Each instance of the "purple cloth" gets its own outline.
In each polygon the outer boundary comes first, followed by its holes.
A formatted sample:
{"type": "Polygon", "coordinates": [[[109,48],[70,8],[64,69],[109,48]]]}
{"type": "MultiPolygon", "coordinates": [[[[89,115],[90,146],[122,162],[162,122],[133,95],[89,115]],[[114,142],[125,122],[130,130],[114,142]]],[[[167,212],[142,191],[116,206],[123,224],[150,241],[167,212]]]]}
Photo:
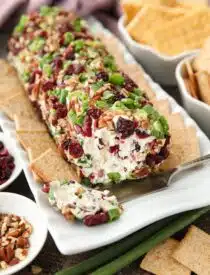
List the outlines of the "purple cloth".
{"type": "Polygon", "coordinates": [[[67,10],[75,12],[81,16],[85,16],[90,14],[94,14],[100,20],[106,24],[109,28],[115,32],[117,31],[116,24],[116,19],[119,17],[120,13],[119,3],[118,0],[0,0],[0,28],[7,22],[12,21],[11,19],[16,12],[20,13],[20,9],[23,12],[30,12],[39,9],[40,6],[45,5],[51,5],[55,4],[64,8],[67,10]]]}

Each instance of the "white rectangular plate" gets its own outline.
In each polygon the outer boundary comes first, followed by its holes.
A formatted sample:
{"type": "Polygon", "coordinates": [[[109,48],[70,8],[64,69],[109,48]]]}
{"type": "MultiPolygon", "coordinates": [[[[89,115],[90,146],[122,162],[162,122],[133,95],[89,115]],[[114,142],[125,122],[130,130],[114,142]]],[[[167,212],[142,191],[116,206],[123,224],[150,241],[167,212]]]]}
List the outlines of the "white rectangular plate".
{"type": "MultiPolygon", "coordinates": [[[[22,160],[23,169],[32,192],[36,201],[45,215],[47,220],[49,230],[60,252],[65,255],[70,255],[86,251],[106,245],[116,241],[158,220],[173,214],[188,210],[205,206],[210,204],[210,185],[209,183],[210,171],[208,167],[204,168],[181,179],[175,184],[164,190],[143,196],[139,198],[124,204],[124,212],[121,218],[117,221],[112,223],[89,228],[77,222],[73,223],[67,221],[49,205],[45,194],[40,191],[41,187],[34,179],[28,167],[29,163],[26,152],[22,149],[15,136],[15,130],[13,122],[9,121],[1,112],[0,117],[0,123],[5,133],[7,133],[12,142],[15,142],[22,160]]],[[[184,120],[186,125],[190,125],[196,128],[202,156],[210,152],[210,142],[203,132],[200,130],[196,124],[178,104],[165,92],[161,89],[159,85],[153,82],[149,76],[145,74],[145,78],[148,80],[151,87],[161,99],[167,98],[171,106],[172,112],[180,112],[184,120]]],[[[97,22],[92,18],[88,21],[95,31],[109,33],[97,22]]],[[[125,60],[129,63],[135,62],[131,55],[126,50],[123,45],[120,46],[124,49],[124,53],[125,60]]]]}

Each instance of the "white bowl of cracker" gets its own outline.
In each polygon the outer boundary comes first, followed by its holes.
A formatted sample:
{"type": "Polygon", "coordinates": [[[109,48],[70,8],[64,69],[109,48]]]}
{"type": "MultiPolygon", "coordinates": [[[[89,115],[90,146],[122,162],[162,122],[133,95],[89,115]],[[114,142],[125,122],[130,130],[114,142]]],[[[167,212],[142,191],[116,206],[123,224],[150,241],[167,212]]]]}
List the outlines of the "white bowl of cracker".
{"type": "Polygon", "coordinates": [[[210,136],[210,124],[207,122],[210,117],[210,92],[209,94],[210,86],[210,39],[207,39],[204,46],[201,51],[194,55],[186,58],[177,65],[176,72],[176,77],[179,88],[185,108],[188,112],[199,124],[202,129],[210,136]]]}
{"type": "Polygon", "coordinates": [[[120,19],[118,25],[122,38],[131,52],[144,67],[147,72],[152,75],[156,81],[166,85],[172,85],[176,84],[175,75],[175,70],[177,65],[183,58],[187,57],[202,47],[202,45],[205,40],[210,34],[210,28],[209,24],[210,16],[210,10],[207,6],[207,1],[197,1],[197,4],[185,0],[180,3],[176,0],[168,1],[159,0],[152,4],[151,6],[149,1],[124,0],[122,3],[124,14],[120,19]]]}

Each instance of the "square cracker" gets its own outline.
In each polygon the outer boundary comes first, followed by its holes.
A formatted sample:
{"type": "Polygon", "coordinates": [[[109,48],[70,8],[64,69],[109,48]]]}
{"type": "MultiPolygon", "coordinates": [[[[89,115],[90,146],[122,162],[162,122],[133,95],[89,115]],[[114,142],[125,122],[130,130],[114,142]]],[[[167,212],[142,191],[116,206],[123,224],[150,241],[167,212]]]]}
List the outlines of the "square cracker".
{"type": "Polygon", "coordinates": [[[140,267],[145,270],[154,274],[163,275],[190,275],[191,273],[190,269],[189,269],[176,261],[171,256],[173,252],[177,247],[180,243],[176,240],[171,238],[167,240],[158,245],[149,251],[141,262],[140,267]]]}
{"type": "Polygon", "coordinates": [[[159,6],[145,5],[136,15],[130,23],[128,24],[127,29],[128,32],[137,42],[144,43],[144,41],[147,41],[147,35],[153,33],[157,29],[168,23],[174,21],[172,20],[177,20],[177,18],[182,17],[186,14],[186,10],[185,9],[177,8],[172,9],[167,7],[161,6],[159,6]]]}
{"type": "Polygon", "coordinates": [[[167,99],[165,99],[159,100],[156,99],[152,100],[153,105],[156,110],[158,110],[161,115],[165,116],[169,116],[170,112],[170,108],[169,103],[167,99]]]}
{"type": "Polygon", "coordinates": [[[0,68],[1,66],[0,75],[0,80],[3,77],[10,75],[17,75],[16,71],[12,65],[5,59],[0,59],[0,68]]]}
{"type": "Polygon", "coordinates": [[[176,0],[177,3],[182,5],[186,5],[193,8],[193,7],[197,7],[196,6],[201,8],[202,7],[208,7],[208,0],[176,0]]]}
{"type": "Polygon", "coordinates": [[[180,243],[180,244],[175,250],[173,254],[173,258],[177,260],[177,261],[191,269],[194,272],[199,275],[209,275],[210,273],[210,235],[206,233],[200,229],[195,226],[191,226],[183,240],[180,243]]]}
{"type": "Polygon", "coordinates": [[[59,153],[52,150],[53,149],[48,149],[48,150],[44,152],[41,156],[37,158],[33,161],[32,162],[30,166],[33,172],[34,172],[45,182],[50,182],[56,180],[71,180],[80,181],[80,180],[76,172],[71,166],[71,165],[64,160],[60,155],[59,153]]]}
{"type": "Polygon", "coordinates": [[[5,101],[0,107],[0,109],[4,111],[8,117],[12,120],[14,120],[14,116],[17,115],[21,117],[32,117],[32,119],[35,115],[35,112],[28,98],[24,94],[20,93],[16,95],[5,101]]]}
{"type": "Polygon", "coordinates": [[[210,105],[210,77],[208,73],[204,71],[200,71],[195,74],[197,81],[199,89],[199,95],[202,101],[210,105]]]}
{"type": "Polygon", "coordinates": [[[15,95],[19,93],[24,93],[23,87],[22,86],[19,80],[16,72],[12,66],[10,64],[3,60],[0,60],[1,71],[0,72],[0,103],[2,103],[6,100],[15,95]]]}
{"type": "MultiPolygon", "coordinates": [[[[37,155],[35,154],[33,154],[32,150],[29,148],[27,150],[29,161],[32,162],[35,158],[33,157],[37,155]]],[[[42,182],[41,178],[37,175],[35,174],[37,173],[32,172],[34,178],[38,183],[42,183],[42,182]]],[[[39,155],[41,155],[40,153],[39,155]]]]}
{"type": "Polygon", "coordinates": [[[18,132],[47,132],[47,129],[44,123],[36,116],[34,118],[30,118],[20,117],[17,115],[15,115],[14,118],[16,130],[18,132]]]}
{"type": "Polygon", "coordinates": [[[23,147],[26,151],[30,148],[32,158],[34,159],[40,156],[42,153],[51,148],[51,149],[55,150],[57,149],[55,143],[48,133],[46,132],[36,132],[38,133],[32,132],[20,132],[16,134],[19,141],[23,147]]]}
{"type": "Polygon", "coordinates": [[[177,125],[173,127],[170,131],[171,137],[171,143],[170,152],[169,156],[164,163],[160,165],[160,171],[166,171],[174,168],[181,164],[195,159],[199,157],[200,155],[200,149],[197,136],[196,134],[196,130],[194,127],[182,128],[178,129],[177,125]]]}
{"type": "Polygon", "coordinates": [[[155,32],[152,32],[145,37],[144,38],[144,42],[150,45],[158,51],[167,55],[176,55],[186,51],[197,49],[201,48],[205,40],[210,34],[210,23],[209,25],[210,17],[210,9],[203,8],[201,9],[194,9],[190,12],[184,16],[170,22],[156,29],[155,32]]]}

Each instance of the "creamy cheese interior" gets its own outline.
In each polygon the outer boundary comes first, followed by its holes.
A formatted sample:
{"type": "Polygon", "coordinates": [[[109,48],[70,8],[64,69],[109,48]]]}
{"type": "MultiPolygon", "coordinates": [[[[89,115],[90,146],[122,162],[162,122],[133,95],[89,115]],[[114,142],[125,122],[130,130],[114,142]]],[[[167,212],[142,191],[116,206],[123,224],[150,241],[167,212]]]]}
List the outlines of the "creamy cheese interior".
{"type": "Polygon", "coordinates": [[[69,183],[63,184],[58,181],[54,181],[50,183],[50,193],[49,200],[51,204],[56,206],[57,208],[61,210],[65,207],[69,207],[74,216],[79,219],[83,219],[86,215],[93,215],[100,211],[108,212],[109,210],[119,208],[119,205],[115,196],[110,196],[107,190],[103,191],[87,188],[76,182],[69,183]]]}

